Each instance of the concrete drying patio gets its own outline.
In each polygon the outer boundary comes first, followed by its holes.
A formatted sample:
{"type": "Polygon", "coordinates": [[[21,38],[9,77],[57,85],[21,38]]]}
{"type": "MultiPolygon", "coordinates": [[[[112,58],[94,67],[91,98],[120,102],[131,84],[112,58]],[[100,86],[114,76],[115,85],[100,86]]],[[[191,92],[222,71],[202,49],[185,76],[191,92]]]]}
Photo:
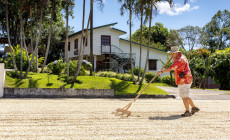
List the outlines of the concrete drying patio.
{"type": "Polygon", "coordinates": [[[230,100],[194,100],[195,104],[202,110],[191,117],[183,118],[179,115],[185,111],[181,100],[167,99],[140,99],[131,106],[130,110],[132,113],[129,118],[122,119],[110,113],[117,108],[125,106],[132,99],[69,99],[64,98],[62,99],[0,99],[0,139],[72,139],[139,139],[137,140],[144,139],[230,139],[230,100]]]}

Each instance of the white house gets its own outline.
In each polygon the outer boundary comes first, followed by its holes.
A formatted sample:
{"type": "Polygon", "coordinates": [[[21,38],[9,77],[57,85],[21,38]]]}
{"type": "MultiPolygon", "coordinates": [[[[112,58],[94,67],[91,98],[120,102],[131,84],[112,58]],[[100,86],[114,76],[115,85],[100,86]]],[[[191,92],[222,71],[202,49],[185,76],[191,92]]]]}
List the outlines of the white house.
{"type": "MultiPolygon", "coordinates": [[[[112,70],[118,72],[122,73],[126,71],[130,68],[130,41],[125,39],[120,38],[118,37],[125,34],[127,32],[111,27],[118,23],[111,23],[113,24],[102,25],[104,26],[95,27],[93,31],[93,44],[94,66],[94,71],[112,70]]],[[[150,48],[150,52],[147,71],[156,72],[162,68],[163,64],[159,60],[160,58],[163,62],[167,62],[167,54],[165,51],[154,48],[150,48]]],[[[69,41],[68,45],[69,57],[71,59],[77,59],[79,51],[81,39],[81,31],[80,31],[73,34],[69,35],[69,41]]],[[[139,67],[140,49],[140,44],[132,42],[132,55],[134,67],[139,67]]],[[[84,59],[90,62],[90,29],[89,31],[84,53],[84,59]]],[[[143,46],[142,49],[141,67],[144,68],[146,59],[147,51],[148,46],[143,46]]],[[[83,37],[83,42],[85,39],[83,37]]]]}

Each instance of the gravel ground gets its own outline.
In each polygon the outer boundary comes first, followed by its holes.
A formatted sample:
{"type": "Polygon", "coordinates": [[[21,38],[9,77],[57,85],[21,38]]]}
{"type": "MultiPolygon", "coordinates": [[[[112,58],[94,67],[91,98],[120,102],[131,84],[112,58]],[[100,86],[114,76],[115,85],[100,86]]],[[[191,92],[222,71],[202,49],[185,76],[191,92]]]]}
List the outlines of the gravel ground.
{"type": "Polygon", "coordinates": [[[117,108],[122,107],[129,103],[131,99],[62,99],[0,99],[0,139],[72,139],[138,139],[204,139],[230,139],[230,100],[194,100],[195,104],[202,110],[190,117],[183,118],[179,115],[185,111],[181,100],[167,99],[139,99],[131,106],[130,110],[132,113],[129,118],[121,118],[110,113],[117,108]]]}

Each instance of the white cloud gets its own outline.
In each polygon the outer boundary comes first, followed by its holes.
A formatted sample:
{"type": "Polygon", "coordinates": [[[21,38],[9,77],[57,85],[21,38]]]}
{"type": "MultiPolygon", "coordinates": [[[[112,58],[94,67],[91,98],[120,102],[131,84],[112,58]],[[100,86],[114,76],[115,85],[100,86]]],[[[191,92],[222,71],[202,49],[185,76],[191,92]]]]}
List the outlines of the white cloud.
{"type": "Polygon", "coordinates": [[[158,3],[157,4],[158,10],[160,14],[166,14],[172,16],[178,15],[184,12],[198,9],[199,7],[200,6],[191,7],[190,4],[186,3],[188,4],[182,5],[178,4],[174,4],[174,5],[171,9],[169,3],[167,2],[160,2],[158,3]]]}

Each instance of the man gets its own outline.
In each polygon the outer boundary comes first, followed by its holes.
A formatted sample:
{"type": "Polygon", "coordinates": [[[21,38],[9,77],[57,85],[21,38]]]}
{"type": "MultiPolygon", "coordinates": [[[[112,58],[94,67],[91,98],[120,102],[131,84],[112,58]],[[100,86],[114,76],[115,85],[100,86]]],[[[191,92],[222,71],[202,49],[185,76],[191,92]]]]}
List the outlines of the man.
{"type": "Polygon", "coordinates": [[[161,71],[158,71],[158,74],[160,74],[174,70],[175,74],[175,79],[176,83],[178,86],[180,96],[182,99],[186,110],[184,114],[181,114],[181,116],[186,117],[190,116],[196,112],[198,112],[200,109],[195,106],[192,100],[189,96],[190,88],[193,81],[193,79],[189,66],[187,58],[180,52],[178,47],[177,46],[173,46],[172,48],[171,46],[171,51],[167,52],[172,56],[173,60],[174,63],[168,68],[161,71]],[[189,104],[192,108],[190,113],[189,104]]]}

